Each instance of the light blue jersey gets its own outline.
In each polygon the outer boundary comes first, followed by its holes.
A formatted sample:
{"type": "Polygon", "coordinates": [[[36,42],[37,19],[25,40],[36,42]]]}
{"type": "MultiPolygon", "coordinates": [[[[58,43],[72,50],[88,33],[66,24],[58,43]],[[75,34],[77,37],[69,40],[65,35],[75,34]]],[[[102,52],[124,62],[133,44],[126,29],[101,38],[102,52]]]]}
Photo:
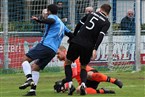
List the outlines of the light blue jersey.
{"type": "Polygon", "coordinates": [[[64,24],[58,17],[57,15],[49,15],[48,18],[51,18],[55,20],[55,23],[51,24],[46,24],[45,27],[45,32],[43,37],[42,38],[41,42],[43,45],[48,47],[52,49],[53,49],[56,53],[58,49],[65,34],[65,31],[67,33],[71,32],[64,24]]]}

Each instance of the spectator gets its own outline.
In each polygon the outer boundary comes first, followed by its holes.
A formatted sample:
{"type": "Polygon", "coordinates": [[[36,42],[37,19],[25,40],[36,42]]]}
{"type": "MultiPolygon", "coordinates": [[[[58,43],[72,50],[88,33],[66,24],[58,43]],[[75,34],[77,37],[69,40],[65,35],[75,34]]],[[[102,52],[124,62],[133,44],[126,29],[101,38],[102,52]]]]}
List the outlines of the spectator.
{"type": "Polygon", "coordinates": [[[129,30],[130,32],[130,34],[134,34],[135,32],[135,24],[134,11],[132,10],[128,10],[127,15],[121,20],[121,24],[120,27],[121,25],[121,30],[129,30]]]}
{"type": "Polygon", "coordinates": [[[65,24],[67,22],[67,18],[66,18],[64,13],[63,2],[62,1],[58,1],[57,3],[58,9],[59,7],[58,12],[58,16],[65,24]]]}

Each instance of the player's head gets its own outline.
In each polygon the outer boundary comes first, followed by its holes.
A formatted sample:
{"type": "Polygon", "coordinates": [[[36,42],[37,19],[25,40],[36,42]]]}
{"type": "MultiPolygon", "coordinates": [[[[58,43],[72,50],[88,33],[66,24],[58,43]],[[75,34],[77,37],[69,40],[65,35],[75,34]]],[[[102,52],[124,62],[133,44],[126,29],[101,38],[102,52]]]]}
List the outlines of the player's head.
{"type": "Polygon", "coordinates": [[[66,48],[64,46],[60,46],[57,52],[57,58],[61,61],[65,60],[66,56],[66,48]]]}
{"type": "Polygon", "coordinates": [[[58,9],[57,5],[53,4],[49,4],[51,5],[48,5],[47,10],[48,14],[57,14],[58,10],[58,9]]]}
{"type": "Polygon", "coordinates": [[[102,11],[107,15],[109,15],[111,8],[112,7],[108,4],[104,4],[100,7],[100,11],[102,11]]]}
{"type": "Polygon", "coordinates": [[[132,18],[133,18],[134,14],[134,11],[130,9],[127,11],[127,17],[132,18]]]}
{"type": "Polygon", "coordinates": [[[85,13],[88,14],[93,12],[93,7],[86,7],[85,9],[85,13]]]}

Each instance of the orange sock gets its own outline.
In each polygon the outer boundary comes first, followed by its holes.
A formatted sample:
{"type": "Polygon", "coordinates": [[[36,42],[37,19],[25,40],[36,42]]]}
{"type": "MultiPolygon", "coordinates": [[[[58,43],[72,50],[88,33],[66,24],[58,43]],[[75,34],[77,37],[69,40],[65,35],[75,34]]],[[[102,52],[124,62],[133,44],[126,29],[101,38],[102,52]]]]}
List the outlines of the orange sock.
{"type": "Polygon", "coordinates": [[[115,78],[111,78],[104,74],[97,72],[98,73],[93,73],[92,76],[92,80],[94,80],[98,82],[109,82],[114,83],[116,79],[115,78]]]}
{"type": "Polygon", "coordinates": [[[104,90],[102,89],[100,89],[98,90],[100,94],[104,94],[104,90]]]}
{"type": "Polygon", "coordinates": [[[87,95],[88,94],[97,94],[97,91],[95,89],[91,88],[86,88],[87,95]]]}
{"type": "Polygon", "coordinates": [[[114,78],[110,78],[110,82],[113,83],[114,83],[116,79],[114,78]]]}
{"type": "Polygon", "coordinates": [[[97,72],[98,73],[93,73],[92,76],[92,80],[99,82],[106,82],[108,77],[105,75],[101,73],[97,72]]]}

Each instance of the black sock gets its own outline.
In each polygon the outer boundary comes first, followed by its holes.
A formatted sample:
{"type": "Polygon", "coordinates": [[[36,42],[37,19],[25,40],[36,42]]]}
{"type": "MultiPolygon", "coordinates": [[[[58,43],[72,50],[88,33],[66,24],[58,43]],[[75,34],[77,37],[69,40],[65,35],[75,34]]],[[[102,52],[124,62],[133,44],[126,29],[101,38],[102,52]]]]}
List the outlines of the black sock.
{"type": "Polygon", "coordinates": [[[32,74],[25,75],[27,76],[25,77],[30,78],[31,77],[32,79],[32,74]]]}
{"type": "Polygon", "coordinates": [[[72,81],[72,72],[71,65],[67,65],[66,64],[65,69],[66,81],[68,82],[72,81]]]}
{"type": "Polygon", "coordinates": [[[99,92],[101,91],[97,90],[96,89],[97,93],[101,93],[99,92]]]}
{"type": "Polygon", "coordinates": [[[35,86],[31,86],[31,89],[36,90],[36,84],[35,86]]]}
{"type": "Polygon", "coordinates": [[[87,77],[87,71],[85,69],[81,69],[80,78],[81,76],[81,81],[85,83],[86,83],[87,77]]]}

